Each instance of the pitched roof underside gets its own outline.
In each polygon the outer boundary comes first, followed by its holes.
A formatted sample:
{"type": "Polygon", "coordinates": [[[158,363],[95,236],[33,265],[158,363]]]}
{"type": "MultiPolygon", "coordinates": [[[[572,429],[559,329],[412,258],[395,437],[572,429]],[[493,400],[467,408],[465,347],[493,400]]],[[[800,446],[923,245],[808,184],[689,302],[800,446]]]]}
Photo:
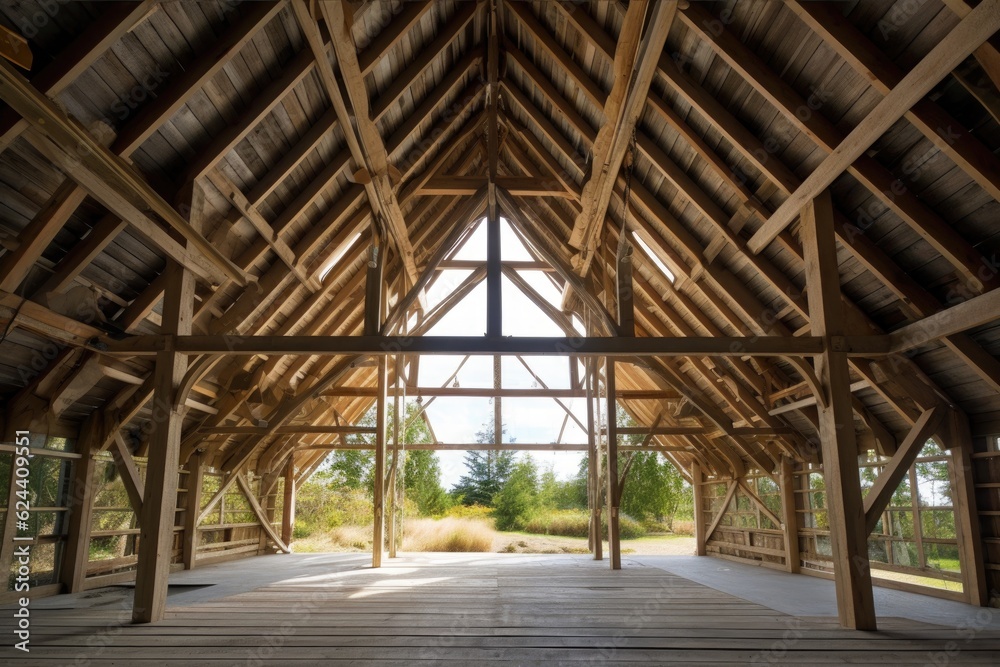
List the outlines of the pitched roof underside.
{"type": "MultiPolygon", "coordinates": [[[[0,6],[5,25],[36,25],[31,83],[141,174],[168,203],[192,205],[191,223],[258,285],[198,286],[195,330],[203,333],[355,335],[363,331],[366,269],[374,206],[324,79],[293,3],[69,3],[51,17],[33,1],[0,6]]],[[[796,223],[756,255],[746,247],[751,236],[898,81],[959,23],[963,0],[848,3],[829,7],[789,2],[694,3],[674,15],[637,124],[627,226],[656,256],[634,247],[636,332],[641,336],[799,335],[809,332],[803,257],[796,223]],[[669,280],[655,263],[665,264],[677,279],[669,280]]],[[[499,95],[499,176],[530,176],[555,193],[510,195],[506,212],[541,260],[556,264],[559,284],[584,261],[571,241],[605,117],[605,102],[616,85],[614,62],[629,7],[618,2],[497,2],[499,86],[489,86],[489,2],[370,2],[347,7],[373,121],[390,160],[392,184],[419,274],[454,230],[485,210],[481,196],[444,194],[458,176],[485,176],[489,169],[487,127],[491,96],[499,95]]],[[[7,423],[36,423],[59,435],[94,434],[104,441],[120,426],[138,433],[152,417],[150,360],[99,357],[72,344],[98,329],[51,331],[31,316],[56,318],[50,295],[80,284],[99,290],[108,323],[130,333],[158,333],[167,253],[79,189],[39,151],[37,137],[6,107],[0,123],[0,227],[5,239],[0,271],[6,333],[0,345],[0,391],[7,405],[7,423]],[[25,238],[55,228],[53,240],[24,259],[25,238]]],[[[860,334],[888,332],[997,286],[999,170],[994,152],[1000,144],[1000,93],[987,63],[998,51],[989,41],[882,135],[831,187],[836,210],[840,277],[851,330],[860,334]]],[[[815,406],[779,410],[813,395],[799,359],[729,357],[652,359],[646,366],[624,364],[619,389],[676,389],[677,398],[632,401],[629,408],[642,424],[788,428],[785,434],[756,437],[715,433],[655,438],[686,471],[695,460],[724,476],[742,465],[768,467],[783,454],[807,457],[806,440],[815,434],[815,406]]],[[[197,429],[236,425],[354,422],[372,402],[372,396],[323,396],[329,386],[375,387],[375,369],[343,357],[297,356],[202,358],[204,373],[189,402],[182,459],[199,447],[222,469],[253,465],[260,474],[277,471],[292,451],[328,435],[208,434],[197,429]]],[[[864,445],[890,451],[930,391],[983,425],[1000,422],[1000,319],[928,345],[893,365],[852,358],[857,426],[864,445]]],[[[616,311],[613,276],[626,180],[620,172],[583,283],[610,314],[616,311]]],[[[391,308],[410,285],[401,252],[390,253],[385,274],[391,308]]],[[[324,24],[327,61],[340,78],[343,70],[324,24]]],[[[297,461],[309,471],[326,453],[309,449],[297,461]]],[[[569,290],[565,305],[583,314],[585,302],[569,290]]]]}

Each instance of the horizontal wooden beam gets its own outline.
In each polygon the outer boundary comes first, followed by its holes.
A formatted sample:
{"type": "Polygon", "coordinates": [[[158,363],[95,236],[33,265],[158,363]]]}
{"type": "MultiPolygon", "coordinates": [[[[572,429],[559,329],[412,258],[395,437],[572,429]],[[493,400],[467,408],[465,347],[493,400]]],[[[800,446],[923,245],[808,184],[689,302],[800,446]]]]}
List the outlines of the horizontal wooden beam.
{"type": "MultiPolygon", "coordinates": [[[[649,337],[629,338],[607,337],[518,337],[453,336],[313,336],[141,335],[118,341],[108,341],[104,354],[148,355],[167,350],[188,354],[264,354],[329,356],[346,354],[379,356],[391,354],[517,354],[571,356],[751,356],[816,355],[824,353],[824,338],[811,336],[791,337],[764,336],[744,337],[649,337]]],[[[884,336],[836,337],[833,343],[836,349],[855,356],[877,356],[885,352],[888,342],[884,336]]]]}
{"type": "MultiPolygon", "coordinates": [[[[705,435],[717,433],[722,433],[719,429],[706,427],[661,426],[651,427],[639,426],[641,427],[619,427],[616,432],[620,435],[671,435],[675,436],[692,435],[705,435]]],[[[798,432],[790,427],[747,427],[745,428],[733,428],[727,435],[753,436],[757,435],[762,436],[790,435],[798,432]]]]}
{"type": "MultiPolygon", "coordinates": [[[[487,443],[418,443],[416,444],[406,444],[403,448],[407,450],[434,451],[496,451],[581,452],[588,451],[588,445],[584,443],[503,443],[499,445],[487,443]]],[[[305,446],[298,447],[296,451],[321,451],[350,450],[369,451],[374,450],[374,445],[359,443],[323,443],[317,444],[313,443],[305,446]]],[[[661,451],[689,451],[685,448],[654,445],[645,446],[633,445],[619,445],[619,452],[640,451],[663,452],[661,451]]]]}
{"type": "Polygon", "coordinates": [[[34,302],[0,290],[0,332],[15,327],[32,332],[50,340],[67,344],[76,347],[82,347],[95,342],[102,344],[109,342],[103,331],[88,324],[60,314],[34,302]]]}
{"type": "MultiPolygon", "coordinates": [[[[502,261],[500,266],[504,269],[509,269],[517,271],[527,270],[532,271],[536,271],[555,272],[557,270],[549,264],[541,261],[520,260],[518,261],[502,261]]],[[[478,268],[485,267],[485,260],[456,260],[445,260],[439,263],[434,269],[438,271],[447,270],[473,270],[478,268]]]]}
{"type": "MultiPolygon", "coordinates": [[[[818,403],[816,396],[810,396],[803,399],[779,406],[773,409],[769,410],[768,414],[774,416],[797,410],[810,406],[814,406],[818,403]]],[[[870,383],[866,379],[850,384],[850,389],[852,393],[859,391],[866,388],[870,387],[870,383]]]]}
{"type": "MultiPolygon", "coordinates": [[[[578,195],[567,190],[555,179],[550,180],[532,177],[510,176],[499,176],[496,180],[497,186],[503,187],[512,195],[568,198],[575,199],[578,195]]],[[[465,196],[474,194],[488,183],[488,176],[439,176],[430,179],[414,194],[428,196],[465,196]]]]}
{"type": "Polygon", "coordinates": [[[258,434],[276,434],[280,435],[291,434],[351,434],[374,433],[376,428],[350,425],[287,425],[274,428],[263,426],[258,427],[250,426],[233,426],[209,427],[196,429],[199,434],[253,435],[258,434]]]}
{"type": "MultiPolygon", "coordinates": [[[[508,389],[453,387],[422,387],[408,386],[401,394],[411,398],[420,397],[428,398],[437,397],[489,397],[512,398],[586,398],[587,394],[583,389],[551,389],[545,388],[523,389],[508,389]]],[[[680,398],[680,394],[675,391],[653,390],[619,390],[618,395],[619,399],[628,400],[675,400],[680,398]]],[[[322,396],[352,397],[377,397],[377,389],[373,387],[334,387],[321,393],[322,396]]],[[[387,391],[389,396],[394,396],[399,390],[390,387],[387,391]]]]}
{"type": "MultiPolygon", "coordinates": [[[[81,454],[76,452],[69,452],[38,447],[29,447],[29,457],[45,457],[74,460],[83,458],[81,454]]],[[[0,443],[0,453],[14,453],[20,448],[13,444],[5,443],[0,443]]]]}

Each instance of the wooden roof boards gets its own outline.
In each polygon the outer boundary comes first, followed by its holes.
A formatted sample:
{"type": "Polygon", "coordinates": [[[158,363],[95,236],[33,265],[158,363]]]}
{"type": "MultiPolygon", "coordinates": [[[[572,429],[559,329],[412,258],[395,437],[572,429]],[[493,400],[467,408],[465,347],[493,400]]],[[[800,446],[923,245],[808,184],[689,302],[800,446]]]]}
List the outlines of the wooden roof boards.
{"type": "MultiPolygon", "coordinates": [[[[195,191],[206,203],[191,219],[195,230],[252,281],[195,287],[194,329],[208,334],[359,335],[364,320],[366,271],[373,227],[387,259],[384,287],[391,305],[399,302],[455,227],[469,197],[423,187],[488,172],[488,111],[498,95],[500,176],[538,174],[561,198],[505,193],[510,216],[547,260],[560,263],[559,285],[577,281],[588,294],[565,303],[581,315],[586,301],[616,312],[614,244],[623,216],[624,172],[614,167],[631,148],[631,131],[613,135],[623,97],[609,105],[623,26],[639,26],[636,44],[648,36],[649,12],[629,21],[625,2],[357,2],[343,15],[355,45],[331,44],[323,11],[296,3],[150,3],[142,15],[98,3],[72,4],[30,38],[37,65],[26,77],[87,131],[102,132],[111,157],[173,207],[189,206],[195,191]],[[488,14],[497,6],[499,85],[489,86],[488,14]],[[594,213],[590,259],[574,259],[587,244],[571,243],[579,216],[594,213]],[[53,74],[71,54],[87,64],[66,81],[53,74]],[[342,93],[328,85],[356,67],[342,93]],[[353,113],[367,104],[372,130],[353,113]],[[318,273],[344,252],[323,280],[318,273]],[[606,189],[596,200],[587,186],[606,189]]],[[[660,26],[665,46],[636,66],[650,87],[635,103],[635,154],[626,226],[652,250],[636,250],[636,323],[643,336],[793,336],[811,332],[797,209],[781,219],[781,236],[755,236],[783,205],[878,108],[892,89],[961,24],[962,17],[937,1],[818,6],[790,1],[689,3],[660,26]],[[669,282],[654,262],[663,262],[677,278],[669,282]]],[[[997,94],[996,83],[974,54],[945,68],[926,94],[862,140],[857,158],[831,170],[837,271],[851,335],[885,334],[997,285],[997,94]],[[942,144],[939,128],[961,139],[942,144]]],[[[103,291],[109,324],[133,333],[158,333],[166,251],[89,198],[33,243],[33,269],[7,291],[40,303],[49,290],[89,284],[103,291]]],[[[768,411],[811,395],[808,361],[787,357],[671,360],[656,368],[625,368],[620,385],[638,389],[679,382],[700,396],[692,420],[793,425],[805,438],[816,432],[807,415],[768,411]],[[776,400],[771,396],[801,384],[803,389],[776,400]]],[[[223,358],[205,378],[221,387],[249,373],[251,384],[204,400],[219,412],[190,415],[191,425],[248,424],[238,405],[254,391],[262,398],[260,418],[274,424],[297,415],[304,392],[332,381],[329,373],[347,368],[345,356],[223,358]]],[[[904,364],[975,423],[1000,413],[1000,329],[988,325],[925,345],[904,364]]],[[[26,123],[11,122],[0,145],[0,228],[5,236],[0,266],[43,225],[37,218],[66,177],[30,143],[26,123]]],[[[0,390],[10,410],[49,399],[83,353],[45,359],[41,385],[27,386],[17,371],[47,340],[5,311],[0,390]]],[[[265,466],[279,468],[300,438],[272,440],[236,435],[204,439],[207,455],[217,466],[246,465],[270,447],[265,466]]],[[[93,383],[61,416],[76,426],[101,407],[135,401],[136,388],[110,374],[93,383]]],[[[732,436],[672,439],[672,444],[726,450],[701,460],[689,450],[671,453],[683,467],[698,459],[708,469],[736,453],[750,466],[761,464],[732,436]]],[[[889,392],[870,388],[854,394],[869,416],[896,434],[910,426],[889,392]]],[[[331,399],[316,419],[356,418],[371,399],[331,399]]],[[[0,18],[14,29],[38,7],[6,4],[0,18]]],[[[866,359],[852,358],[852,382],[869,378],[866,359]]],[[[798,452],[798,436],[779,436],[782,451],[798,452]]],[[[140,426],[145,413],[135,412],[122,426],[140,426]]],[[[350,371],[368,383],[372,368],[350,371]]]]}

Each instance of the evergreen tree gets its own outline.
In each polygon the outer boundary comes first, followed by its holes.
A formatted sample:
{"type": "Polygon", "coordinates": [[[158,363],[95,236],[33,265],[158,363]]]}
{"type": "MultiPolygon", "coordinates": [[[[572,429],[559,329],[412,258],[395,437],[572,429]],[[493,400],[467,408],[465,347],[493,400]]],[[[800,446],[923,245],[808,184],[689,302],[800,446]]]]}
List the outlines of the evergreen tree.
{"type": "Polygon", "coordinates": [[[494,516],[497,529],[503,531],[522,529],[537,505],[538,486],[537,471],[533,459],[527,455],[515,463],[509,477],[494,498],[494,516]]]}
{"type": "MultiPolygon", "coordinates": [[[[513,469],[515,461],[515,453],[511,451],[468,451],[465,457],[465,464],[468,471],[467,475],[462,476],[452,493],[455,498],[461,498],[462,504],[492,506],[494,496],[503,488],[513,469]]],[[[494,442],[494,427],[492,422],[488,422],[476,435],[476,442],[485,444],[494,442]]]]}

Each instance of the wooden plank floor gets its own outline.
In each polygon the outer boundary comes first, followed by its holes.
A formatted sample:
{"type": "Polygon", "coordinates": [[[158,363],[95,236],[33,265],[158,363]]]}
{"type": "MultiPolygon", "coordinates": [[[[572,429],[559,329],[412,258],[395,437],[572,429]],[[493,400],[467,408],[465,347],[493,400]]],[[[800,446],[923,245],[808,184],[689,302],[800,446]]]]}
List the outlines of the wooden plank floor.
{"type": "MultiPolygon", "coordinates": [[[[171,595],[165,621],[145,626],[129,625],[128,590],[43,600],[32,609],[31,653],[12,650],[9,638],[0,649],[0,663],[119,665],[185,664],[276,665],[328,662],[371,665],[438,664],[486,665],[621,664],[1000,664],[1000,630],[936,626],[882,617],[877,634],[841,630],[833,618],[796,618],[626,558],[620,573],[584,556],[535,556],[496,554],[420,554],[389,560],[379,571],[360,566],[358,556],[297,554],[235,562],[175,575],[172,582],[242,586],[243,592],[215,597],[212,586],[171,595]],[[249,581],[269,571],[260,565],[275,564],[261,586],[249,581]]],[[[5,610],[0,626],[3,637],[14,636],[10,614],[5,610]]]]}

